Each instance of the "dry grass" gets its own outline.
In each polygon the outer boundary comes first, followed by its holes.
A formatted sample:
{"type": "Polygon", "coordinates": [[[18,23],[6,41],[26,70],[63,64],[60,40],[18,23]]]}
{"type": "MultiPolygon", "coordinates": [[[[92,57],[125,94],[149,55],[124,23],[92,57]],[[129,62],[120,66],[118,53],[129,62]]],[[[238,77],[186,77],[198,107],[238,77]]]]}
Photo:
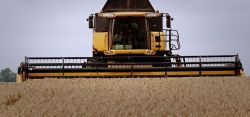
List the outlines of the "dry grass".
{"type": "Polygon", "coordinates": [[[250,78],[184,78],[178,79],[75,79],[71,80],[67,79],[59,80],[60,79],[32,80],[19,84],[0,84],[0,116],[72,116],[142,116],[150,117],[153,116],[168,116],[172,117],[179,116],[189,117],[198,116],[250,116],[250,78]]]}
{"type": "Polygon", "coordinates": [[[15,95],[9,95],[9,96],[6,101],[5,104],[6,106],[13,105],[18,101],[21,97],[20,93],[19,93],[15,95]]]}

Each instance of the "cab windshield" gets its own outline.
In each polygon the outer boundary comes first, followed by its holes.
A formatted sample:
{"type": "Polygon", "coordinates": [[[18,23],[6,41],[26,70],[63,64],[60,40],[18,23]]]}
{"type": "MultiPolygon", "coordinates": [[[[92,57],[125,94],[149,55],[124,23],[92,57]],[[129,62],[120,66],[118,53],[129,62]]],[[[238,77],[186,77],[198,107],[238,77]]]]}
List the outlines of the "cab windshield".
{"type": "Polygon", "coordinates": [[[135,18],[131,17],[123,17],[121,18],[116,18],[114,24],[113,34],[112,41],[112,49],[116,50],[120,50],[139,49],[147,49],[149,48],[148,44],[147,31],[146,20],[144,17],[140,18],[136,17],[135,18]]]}

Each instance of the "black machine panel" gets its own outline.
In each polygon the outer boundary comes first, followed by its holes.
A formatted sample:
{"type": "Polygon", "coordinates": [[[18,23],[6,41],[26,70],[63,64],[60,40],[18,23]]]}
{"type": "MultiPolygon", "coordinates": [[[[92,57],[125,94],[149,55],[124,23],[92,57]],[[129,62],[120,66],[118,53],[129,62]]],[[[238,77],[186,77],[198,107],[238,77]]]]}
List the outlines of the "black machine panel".
{"type": "Polygon", "coordinates": [[[96,14],[95,19],[95,31],[98,32],[108,32],[109,20],[108,18],[101,17],[96,14]]]}
{"type": "Polygon", "coordinates": [[[149,23],[149,30],[151,31],[162,32],[163,27],[163,23],[162,25],[163,20],[161,16],[159,17],[150,18],[148,19],[149,23]]]}
{"type": "Polygon", "coordinates": [[[102,12],[112,12],[117,11],[115,12],[131,11],[138,11],[149,12],[153,12],[155,11],[150,2],[148,1],[150,0],[108,0],[102,10],[102,12]]]}

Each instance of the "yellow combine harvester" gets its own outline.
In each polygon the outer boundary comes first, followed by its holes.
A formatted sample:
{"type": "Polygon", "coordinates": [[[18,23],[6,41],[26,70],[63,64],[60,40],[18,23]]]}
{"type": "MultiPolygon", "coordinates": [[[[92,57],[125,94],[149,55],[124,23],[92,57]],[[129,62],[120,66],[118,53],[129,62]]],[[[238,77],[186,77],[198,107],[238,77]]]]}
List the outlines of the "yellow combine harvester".
{"type": "Polygon", "coordinates": [[[173,20],[168,13],[160,13],[159,11],[155,11],[151,4],[148,0],[108,0],[100,13],[91,14],[87,20],[89,23],[89,28],[93,30],[93,57],[26,57],[24,62],[19,67],[17,79],[21,81],[28,79],[44,78],[46,77],[50,78],[54,77],[58,78],[83,77],[145,77],[168,77],[201,76],[239,76],[243,75],[243,68],[238,55],[201,56],[181,56],[172,54],[172,51],[180,49],[179,35],[178,31],[171,28],[171,21],[173,20]]]}

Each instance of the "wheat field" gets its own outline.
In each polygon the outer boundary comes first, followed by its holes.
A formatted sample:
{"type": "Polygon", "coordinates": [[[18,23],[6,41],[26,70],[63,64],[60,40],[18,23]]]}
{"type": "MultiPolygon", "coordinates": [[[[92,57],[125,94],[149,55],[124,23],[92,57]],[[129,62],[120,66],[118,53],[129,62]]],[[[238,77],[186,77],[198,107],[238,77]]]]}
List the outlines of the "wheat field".
{"type": "Polygon", "coordinates": [[[94,117],[98,116],[105,117],[133,116],[150,117],[180,117],[209,116],[227,117],[232,116],[241,116],[250,117],[250,78],[240,78],[226,77],[224,78],[157,78],[151,79],[147,78],[113,79],[55,79],[29,80],[26,82],[18,84],[12,83],[0,83],[0,116],[23,116],[27,117],[32,116],[75,116],[94,117]]]}

